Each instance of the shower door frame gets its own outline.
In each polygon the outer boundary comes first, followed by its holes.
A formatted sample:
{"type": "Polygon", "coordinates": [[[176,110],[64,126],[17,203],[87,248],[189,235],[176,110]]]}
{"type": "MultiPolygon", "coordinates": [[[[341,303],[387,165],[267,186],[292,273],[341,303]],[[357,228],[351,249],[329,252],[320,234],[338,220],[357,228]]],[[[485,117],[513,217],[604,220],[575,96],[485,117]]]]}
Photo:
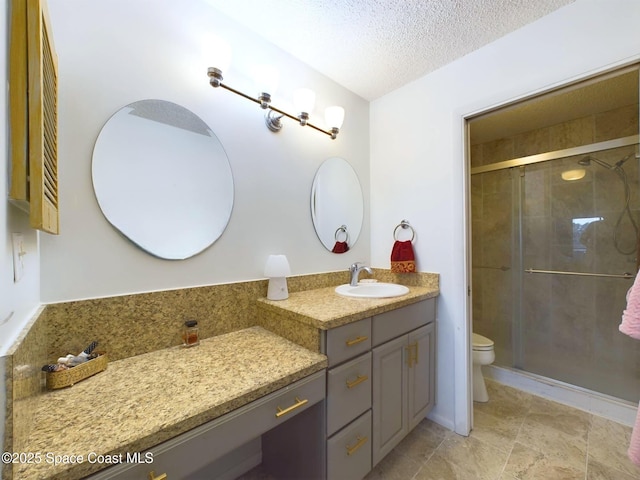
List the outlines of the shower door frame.
{"type": "MultiPolygon", "coordinates": [[[[477,167],[468,168],[470,179],[473,175],[510,169],[518,169],[517,176],[524,176],[526,166],[577,156],[584,156],[603,151],[624,147],[640,145],[640,134],[594,143],[507,160],[477,167]]],[[[523,275],[525,273],[536,274],[569,275],[633,279],[636,275],[627,272],[619,274],[587,273],[566,271],[527,269],[520,263],[523,257],[522,218],[521,212],[523,208],[522,181],[517,181],[516,186],[512,193],[512,204],[518,213],[516,217],[518,222],[512,225],[512,240],[517,248],[518,252],[516,256],[518,263],[513,265],[513,284],[519,286],[516,288],[518,297],[514,303],[514,315],[518,318],[522,318],[523,275]]],[[[517,321],[512,332],[512,366],[516,368],[523,368],[524,361],[522,348],[516,348],[516,345],[521,345],[521,324],[517,321]]],[[[473,310],[470,302],[470,318],[473,318],[473,310]]],[[[635,153],[635,158],[640,160],[640,154],[635,153]]],[[[468,241],[471,246],[471,236],[468,241]]]]}
{"type": "Polygon", "coordinates": [[[517,158],[499,162],[483,166],[470,168],[470,175],[483,173],[510,168],[529,165],[574,156],[591,154],[595,152],[633,145],[640,143],[640,134],[580,146],[517,158]]]}

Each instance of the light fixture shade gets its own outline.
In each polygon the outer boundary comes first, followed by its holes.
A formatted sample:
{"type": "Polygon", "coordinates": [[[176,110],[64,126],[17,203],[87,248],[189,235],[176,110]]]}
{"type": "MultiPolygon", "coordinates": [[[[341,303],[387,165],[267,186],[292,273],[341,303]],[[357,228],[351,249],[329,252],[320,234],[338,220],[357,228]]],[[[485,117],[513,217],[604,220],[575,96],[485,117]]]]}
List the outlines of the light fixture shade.
{"type": "Polygon", "coordinates": [[[263,92],[272,95],[276,92],[279,84],[279,77],[280,79],[279,71],[271,65],[265,64],[258,65],[255,65],[252,70],[252,75],[257,88],[257,91],[261,93],[263,92]]]}
{"type": "Polygon", "coordinates": [[[562,179],[566,181],[573,181],[581,179],[586,175],[586,170],[584,169],[575,169],[571,170],[563,171],[561,174],[562,179]]]}
{"type": "Polygon", "coordinates": [[[280,255],[270,255],[267,260],[265,267],[264,274],[266,277],[271,278],[285,277],[291,274],[290,266],[287,259],[285,255],[278,254],[280,255]]]}
{"type": "Polygon", "coordinates": [[[315,92],[309,89],[305,88],[301,88],[294,91],[293,96],[294,109],[298,112],[312,113],[315,103],[315,92]]]}
{"type": "Polygon", "coordinates": [[[325,120],[327,128],[336,128],[340,129],[344,121],[345,109],[339,106],[331,106],[326,108],[325,113],[325,120]]]}

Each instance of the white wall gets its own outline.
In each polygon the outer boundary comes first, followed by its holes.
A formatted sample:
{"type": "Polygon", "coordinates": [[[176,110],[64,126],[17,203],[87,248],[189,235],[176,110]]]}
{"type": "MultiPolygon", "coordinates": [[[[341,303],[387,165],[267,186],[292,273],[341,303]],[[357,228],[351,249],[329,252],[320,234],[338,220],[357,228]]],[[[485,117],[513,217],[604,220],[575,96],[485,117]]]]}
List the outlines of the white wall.
{"type": "Polygon", "coordinates": [[[573,3],[372,103],[371,108],[371,232],[372,264],[378,267],[388,266],[392,231],[401,219],[408,219],[417,231],[416,255],[420,271],[440,272],[441,295],[439,299],[437,379],[437,405],[431,417],[463,434],[468,429],[467,404],[468,337],[466,249],[466,202],[464,156],[464,116],[622,64],[640,59],[640,3],[636,0],[578,0],[573,3]]]}
{"type": "Polygon", "coordinates": [[[356,260],[369,261],[369,210],[366,202],[364,230],[354,249],[343,255],[331,254],[321,245],[314,232],[310,212],[310,194],[314,173],[323,160],[337,155],[352,164],[363,184],[364,198],[369,199],[369,103],[242,28],[199,0],[180,2],[169,0],[112,0],[94,3],[81,0],[48,0],[59,64],[59,134],[61,235],[41,237],[42,301],[51,302],[264,278],[263,269],[269,253],[286,253],[294,275],[345,269],[356,260]],[[235,186],[235,206],[227,229],[213,246],[187,261],[162,261],[145,253],[124,239],[109,225],[99,210],[91,185],[91,159],[93,146],[102,126],[117,110],[131,102],[151,98],[164,99],[184,106],[204,120],[219,138],[230,160],[235,186]],[[258,106],[227,91],[210,88],[206,72],[213,58],[207,55],[207,37],[213,33],[225,38],[233,49],[232,67],[225,75],[225,83],[257,96],[244,71],[250,62],[270,62],[282,72],[281,85],[272,102],[288,110],[293,89],[305,86],[316,90],[316,123],[322,127],[324,107],[335,104],[345,106],[346,119],[337,141],[285,119],[283,131],[273,135],[264,125],[263,113],[258,106]]]}

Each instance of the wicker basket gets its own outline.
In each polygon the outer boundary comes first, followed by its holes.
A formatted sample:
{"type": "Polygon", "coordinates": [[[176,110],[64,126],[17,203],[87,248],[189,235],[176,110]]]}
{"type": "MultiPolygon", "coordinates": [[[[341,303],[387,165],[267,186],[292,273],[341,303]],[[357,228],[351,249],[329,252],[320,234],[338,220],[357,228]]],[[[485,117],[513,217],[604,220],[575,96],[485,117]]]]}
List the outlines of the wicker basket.
{"type": "Polygon", "coordinates": [[[69,369],[55,372],[46,372],[46,384],[48,389],[53,390],[70,386],[106,369],[108,361],[107,355],[102,352],[99,356],[69,369]]]}

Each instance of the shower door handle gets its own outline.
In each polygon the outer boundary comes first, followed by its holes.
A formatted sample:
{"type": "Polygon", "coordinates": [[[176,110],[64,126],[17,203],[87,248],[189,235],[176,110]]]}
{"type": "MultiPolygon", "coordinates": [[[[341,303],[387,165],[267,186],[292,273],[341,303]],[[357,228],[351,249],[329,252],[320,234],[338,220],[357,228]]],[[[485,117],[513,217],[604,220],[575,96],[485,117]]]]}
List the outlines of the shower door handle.
{"type": "Polygon", "coordinates": [[[533,269],[529,268],[524,270],[526,273],[547,274],[566,275],[581,276],[602,277],[615,278],[634,279],[636,275],[626,272],[622,274],[607,274],[597,273],[575,272],[563,271],[547,270],[543,270],[533,269]]]}

